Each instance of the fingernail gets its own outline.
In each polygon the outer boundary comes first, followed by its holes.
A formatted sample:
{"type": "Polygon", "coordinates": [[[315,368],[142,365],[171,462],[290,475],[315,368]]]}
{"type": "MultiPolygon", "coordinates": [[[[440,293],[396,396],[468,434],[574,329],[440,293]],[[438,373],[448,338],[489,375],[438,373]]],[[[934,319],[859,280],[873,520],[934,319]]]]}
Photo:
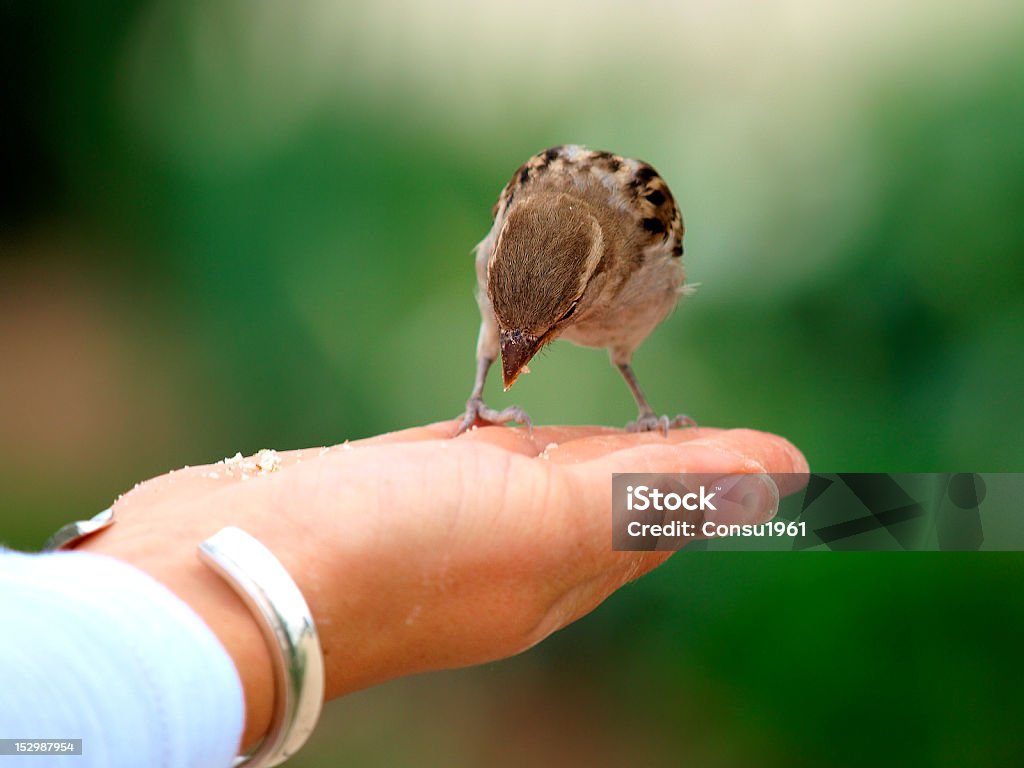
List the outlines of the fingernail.
{"type": "Polygon", "coordinates": [[[745,523],[761,523],[772,519],[778,511],[780,495],[777,485],[769,474],[733,474],[720,477],[710,484],[711,491],[715,494],[715,509],[706,508],[704,515],[706,520],[714,522],[745,523]]]}

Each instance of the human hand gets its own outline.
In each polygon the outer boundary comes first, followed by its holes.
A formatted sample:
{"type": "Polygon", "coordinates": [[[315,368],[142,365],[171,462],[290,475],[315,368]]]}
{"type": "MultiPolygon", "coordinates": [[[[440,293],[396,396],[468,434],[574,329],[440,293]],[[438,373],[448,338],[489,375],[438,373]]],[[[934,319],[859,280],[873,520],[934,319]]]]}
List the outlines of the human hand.
{"type": "MultiPolygon", "coordinates": [[[[169,586],[209,624],[234,659],[244,686],[247,710],[245,747],[257,741],[268,727],[274,694],[270,660],[259,629],[236,594],[196,558],[196,545],[228,524],[239,526],[263,542],[291,573],[311,608],[324,650],[328,699],[414,672],[471,665],[519,653],[593,609],[616,589],[661,564],[670,554],[611,550],[611,473],[616,472],[691,472],[721,475],[749,472],[804,473],[808,467],[801,453],[783,438],[749,430],[686,429],[671,432],[631,434],[603,427],[539,427],[528,431],[488,426],[451,439],[456,422],[444,422],[326,448],[282,452],[276,470],[245,479],[220,464],[187,468],[152,479],[120,498],[114,506],[115,526],[81,543],[77,548],[127,560],[169,586]]],[[[756,518],[734,522],[761,522],[773,512],[761,510],[756,518]]]]}

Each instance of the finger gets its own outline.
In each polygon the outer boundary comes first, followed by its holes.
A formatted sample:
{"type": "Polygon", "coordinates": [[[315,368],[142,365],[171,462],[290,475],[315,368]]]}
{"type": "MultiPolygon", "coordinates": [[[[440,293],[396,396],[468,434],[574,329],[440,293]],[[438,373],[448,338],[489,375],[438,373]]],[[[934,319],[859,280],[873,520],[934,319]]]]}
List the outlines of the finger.
{"type": "MultiPolygon", "coordinates": [[[[705,475],[710,479],[738,474],[771,472],[774,479],[785,479],[785,472],[806,472],[806,460],[788,441],[773,435],[747,430],[738,430],[736,434],[724,439],[725,432],[676,444],[645,443],[624,449],[620,447],[578,462],[571,461],[571,451],[560,457],[556,453],[550,460],[566,473],[580,502],[580,509],[611,509],[611,474],[616,473],[689,473],[705,475]]],[[[779,487],[780,493],[792,492],[790,488],[779,487]]]]}
{"type": "Polygon", "coordinates": [[[459,436],[460,441],[490,444],[528,456],[537,456],[545,451],[573,442],[604,437],[630,437],[623,430],[609,427],[593,426],[555,426],[535,427],[532,431],[521,428],[509,428],[501,426],[490,426],[474,428],[459,436]]]}
{"type": "Polygon", "coordinates": [[[771,474],[780,491],[781,496],[787,496],[800,490],[806,486],[809,474],[809,465],[802,453],[789,441],[777,435],[748,429],[735,429],[722,432],[718,435],[694,441],[693,446],[707,444],[730,450],[750,461],[755,462],[763,467],[763,471],[771,474]]]}
{"type": "Polygon", "coordinates": [[[476,427],[459,436],[458,440],[463,441],[493,444],[529,456],[536,456],[548,447],[582,439],[588,439],[596,436],[624,434],[620,429],[598,426],[551,426],[535,427],[531,430],[520,428],[510,428],[496,425],[484,427],[476,427]]]}
{"type": "Polygon", "coordinates": [[[628,433],[619,428],[591,425],[558,425],[534,427],[532,431],[522,428],[515,428],[498,425],[474,427],[455,437],[455,431],[462,420],[453,419],[345,443],[354,448],[363,446],[453,438],[462,441],[488,443],[529,455],[536,455],[553,444],[558,445],[599,437],[620,438],[626,445],[645,442],[680,442],[693,439],[698,435],[696,429],[672,430],[667,439],[657,432],[643,433],[628,433]]]}
{"type": "Polygon", "coordinates": [[[606,435],[609,436],[625,434],[624,429],[594,425],[548,425],[546,426],[534,426],[533,433],[536,441],[542,448],[553,442],[561,444],[572,441],[606,435]]]}
{"type": "Polygon", "coordinates": [[[407,442],[418,442],[436,439],[452,439],[487,442],[503,446],[514,446],[518,449],[530,442],[537,446],[535,453],[539,453],[550,442],[563,442],[603,434],[623,434],[623,430],[599,426],[557,426],[535,427],[532,432],[524,428],[515,428],[498,425],[474,427],[459,435],[454,435],[462,419],[453,419],[348,442],[351,447],[407,442]]]}
{"type": "MultiPolygon", "coordinates": [[[[705,445],[694,448],[688,442],[677,445],[646,443],[612,451],[578,463],[557,463],[551,468],[558,478],[568,483],[568,497],[574,501],[563,513],[574,518],[569,530],[588,530],[596,524],[607,528],[608,538],[602,539],[609,543],[611,534],[612,490],[612,473],[639,473],[666,474],[689,472],[706,474],[710,479],[752,471],[744,458],[730,451],[705,445]]],[[[620,553],[613,554],[606,543],[601,551],[615,560],[625,559],[620,553]]]]}
{"type": "Polygon", "coordinates": [[[667,440],[658,436],[654,440],[644,435],[619,435],[603,436],[566,445],[562,451],[549,450],[547,458],[556,463],[605,462],[599,468],[616,472],[641,471],[623,468],[637,457],[667,468],[643,471],[694,472],[713,471],[713,461],[720,460],[733,471],[807,474],[808,464],[801,452],[789,441],[774,434],[746,429],[724,430],[704,428],[693,428],[670,434],[667,440]],[[641,448],[652,449],[635,453],[629,452],[641,448]],[[687,468],[690,462],[697,462],[692,468],[687,468]]]}
{"type": "Polygon", "coordinates": [[[619,428],[596,426],[570,426],[557,426],[535,427],[534,432],[535,441],[542,449],[565,446],[570,443],[576,444],[582,441],[595,441],[595,444],[602,444],[605,440],[612,444],[619,444],[623,447],[647,443],[677,443],[695,439],[694,429],[671,430],[666,438],[659,432],[631,433],[619,428]]]}
{"type": "MultiPolygon", "coordinates": [[[[733,474],[765,471],[762,465],[725,447],[709,444],[697,444],[693,441],[677,444],[644,444],[610,450],[586,460],[572,463],[574,469],[581,473],[610,482],[610,476],[614,473],[668,473],[733,474]]],[[[559,457],[555,454],[550,460],[554,463],[566,463],[566,456],[559,457]]]]}
{"type": "Polygon", "coordinates": [[[717,433],[721,430],[707,428],[693,429],[671,431],[667,437],[658,432],[636,433],[629,433],[622,430],[608,430],[588,432],[570,431],[565,434],[568,439],[545,441],[537,441],[545,445],[538,458],[562,464],[575,464],[602,457],[614,452],[645,445],[660,446],[676,446],[691,442],[700,436],[717,433]]]}
{"type": "Polygon", "coordinates": [[[759,464],[769,473],[784,473],[805,474],[810,470],[806,458],[791,442],[777,435],[750,429],[732,429],[713,435],[701,436],[693,445],[712,445],[730,450],[743,457],[759,464]]]}
{"type": "Polygon", "coordinates": [[[457,447],[462,448],[472,445],[485,445],[494,446],[507,451],[534,458],[542,450],[534,436],[530,431],[524,428],[512,428],[496,425],[472,428],[459,436],[453,442],[457,447]]]}
{"type": "MultiPolygon", "coordinates": [[[[703,472],[718,494],[714,507],[703,513],[697,511],[690,521],[698,526],[692,542],[723,534],[717,532],[722,526],[763,523],[775,516],[779,503],[779,490],[771,476],[763,473],[749,473],[750,459],[717,447],[685,445],[681,447],[653,444],[642,444],[619,452],[608,458],[620,463],[619,469],[668,474],[682,470],[703,472]],[[716,526],[708,532],[704,527],[705,522],[716,526]]],[[[665,562],[673,553],[665,551],[612,551],[606,542],[610,530],[595,538],[603,542],[583,560],[591,566],[600,565],[600,570],[553,605],[547,626],[552,631],[587,613],[623,584],[640,577],[665,562]]],[[[577,501],[565,514],[578,515],[580,523],[571,525],[573,530],[583,530],[596,524],[601,528],[611,527],[611,516],[605,510],[611,507],[611,479],[607,471],[593,472],[593,467],[601,465],[601,460],[592,460],[588,465],[564,467],[563,471],[583,479],[581,492],[573,494],[577,501]]]]}
{"type": "MultiPolygon", "coordinates": [[[[472,428],[457,438],[460,443],[474,443],[494,445],[527,456],[537,456],[545,451],[579,441],[605,437],[610,438],[636,438],[641,436],[631,435],[620,429],[600,426],[555,426],[535,427],[532,431],[522,428],[511,428],[496,425],[472,428]]],[[[664,440],[659,434],[656,439],[664,440]]]]}
{"type": "Polygon", "coordinates": [[[559,463],[578,463],[602,457],[614,452],[647,445],[654,446],[669,447],[683,445],[702,438],[706,438],[721,434],[723,430],[711,428],[690,428],[670,431],[667,437],[658,432],[630,433],[620,430],[586,436],[546,446],[546,458],[559,463]]]}

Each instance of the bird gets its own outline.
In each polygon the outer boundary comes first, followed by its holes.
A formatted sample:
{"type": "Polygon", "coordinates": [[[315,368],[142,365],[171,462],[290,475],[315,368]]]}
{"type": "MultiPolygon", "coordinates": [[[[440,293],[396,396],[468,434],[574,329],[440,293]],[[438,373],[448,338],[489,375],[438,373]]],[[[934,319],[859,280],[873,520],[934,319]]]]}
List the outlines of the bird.
{"type": "Polygon", "coordinates": [[[475,249],[477,296],[481,317],[476,353],[477,366],[472,391],[455,434],[462,434],[478,421],[500,424],[512,422],[532,428],[530,416],[517,405],[498,410],[484,404],[483,391],[488,372],[500,354],[505,392],[525,372],[531,359],[555,338],[563,338],[581,346],[607,349],[612,363],[620,371],[639,408],[637,419],[626,426],[630,432],[660,431],[667,436],[669,428],[695,425],[689,416],[659,416],[650,405],[631,366],[634,350],[674,308],[679,297],[690,292],[682,260],[684,228],[681,212],[663,178],[646,162],[570,144],[551,147],[531,157],[517,169],[492,208],[493,227],[475,249]]]}

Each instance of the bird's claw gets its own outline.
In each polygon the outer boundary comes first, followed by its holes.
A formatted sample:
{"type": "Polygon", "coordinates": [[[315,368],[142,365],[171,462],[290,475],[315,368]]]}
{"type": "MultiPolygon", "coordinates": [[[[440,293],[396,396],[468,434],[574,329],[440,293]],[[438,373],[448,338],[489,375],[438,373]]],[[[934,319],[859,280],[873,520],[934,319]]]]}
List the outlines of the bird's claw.
{"type": "Polygon", "coordinates": [[[659,416],[653,413],[641,413],[636,420],[626,425],[626,431],[635,433],[639,432],[660,431],[663,436],[667,437],[669,429],[680,427],[689,427],[696,426],[696,422],[690,417],[684,414],[678,415],[671,419],[666,415],[659,416]]]}
{"type": "Polygon", "coordinates": [[[511,406],[499,411],[486,406],[482,400],[476,398],[468,400],[464,417],[455,434],[457,436],[470,429],[477,420],[499,425],[512,422],[522,425],[532,434],[532,420],[524,410],[517,406],[511,406]]]}

